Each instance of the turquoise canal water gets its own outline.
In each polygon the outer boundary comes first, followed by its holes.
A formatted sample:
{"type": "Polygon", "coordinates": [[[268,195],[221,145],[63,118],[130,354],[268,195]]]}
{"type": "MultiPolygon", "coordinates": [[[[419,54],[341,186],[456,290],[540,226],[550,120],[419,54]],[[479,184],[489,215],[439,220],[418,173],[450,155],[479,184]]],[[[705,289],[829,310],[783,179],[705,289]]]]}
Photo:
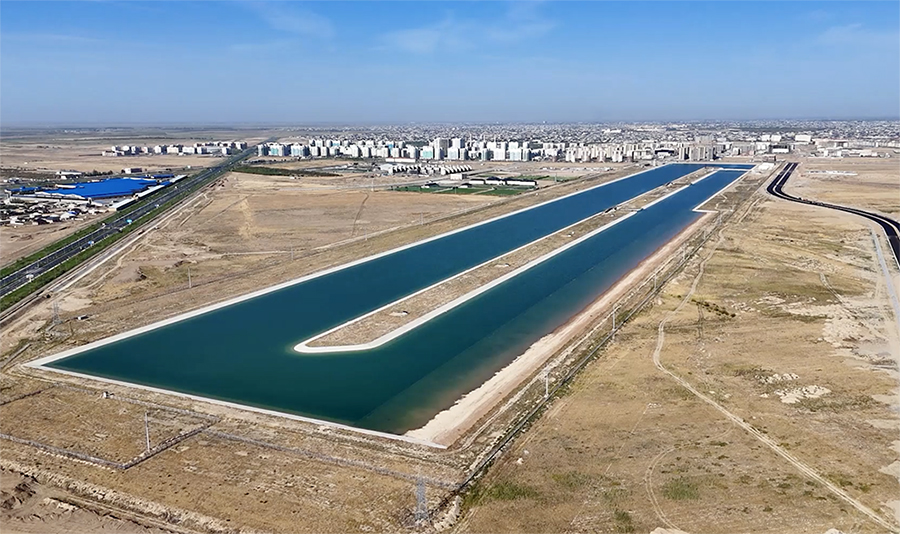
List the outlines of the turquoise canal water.
{"type": "Polygon", "coordinates": [[[560,326],[700,215],[691,209],[739,177],[745,170],[722,170],[460,306],[381,347],[363,352],[312,355],[293,352],[295,344],[461,271],[697,170],[701,165],[682,164],[665,166],[410,248],[52,362],[48,367],[88,374],[398,434],[420,426],[524,352],[531,344],[560,326]]]}

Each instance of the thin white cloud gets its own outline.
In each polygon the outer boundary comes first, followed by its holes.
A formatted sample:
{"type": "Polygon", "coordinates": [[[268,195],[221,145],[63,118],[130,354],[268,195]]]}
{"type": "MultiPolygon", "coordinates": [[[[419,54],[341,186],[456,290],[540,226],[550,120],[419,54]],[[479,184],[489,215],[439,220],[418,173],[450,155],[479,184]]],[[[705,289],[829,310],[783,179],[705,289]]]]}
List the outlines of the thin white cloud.
{"type": "Polygon", "coordinates": [[[281,40],[277,41],[251,43],[234,43],[229,45],[228,49],[233,52],[242,53],[259,53],[271,51],[282,50],[290,48],[294,43],[289,40],[281,40]]]}
{"type": "Polygon", "coordinates": [[[487,35],[492,39],[499,42],[508,43],[514,43],[522,41],[526,39],[539,37],[551,31],[555,28],[555,23],[548,21],[540,22],[536,21],[509,27],[496,27],[488,28],[487,35]]]}
{"type": "Polygon", "coordinates": [[[889,46],[896,49],[900,40],[900,33],[893,31],[881,31],[868,29],[859,23],[830,27],[818,36],[817,42],[826,45],[880,48],[889,46]]]}
{"type": "Polygon", "coordinates": [[[510,4],[503,24],[490,27],[488,31],[491,38],[503,42],[517,42],[531,38],[535,38],[550,32],[556,27],[556,22],[549,19],[540,12],[541,1],[523,1],[510,4]]]}
{"type": "Polygon", "coordinates": [[[834,14],[832,12],[820,9],[816,9],[806,13],[803,16],[804,19],[815,22],[820,22],[832,19],[834,18],[834,14]]]}
{"type": "Polygon", "coordinates": [[[472,19],[463,21],[450,15],[439,23],[422,27],[398,30],[382,34],[381,39],[385,46],[416,54],[429,54],[442,50],[465,50],[487,45],[508,45],[539,37],[550,32],[556,27],[556,22],[539,15],[534,2],[513,4],[503,18],[497,22],[486,22],[472,19]]]}
{"type": "Polygon", "coordinates": [[[405,51],[420,54],[432,53],[441,46],[449,47],[452,40],[453,42],[452,34],[441,28],[436,27],[434,28],[422,28],[396,31],[385,35],[384,40],[390,45],[405,51]]]}
{"type": "Polygon", "coordinates": [[[268,25],[275,30],[307,37],[324,38],[330,38],[334,36],[335,32],[332,22],[327,18],[309,10],[297,8],[287,3],[277,2],[271,2],[259,3],[255,2],[249,4],[255,13],[268,25]]]}
{"type": "Polygon", "coordinates": [[[434,25],[418,28],[399,30],[385,34],[382,38],[385,43],[400,50],[417,54],[428,54],[442,50],[464,50],[470,48],[475,34],[478,30],[473,24],[448,17],[434,25]]]}

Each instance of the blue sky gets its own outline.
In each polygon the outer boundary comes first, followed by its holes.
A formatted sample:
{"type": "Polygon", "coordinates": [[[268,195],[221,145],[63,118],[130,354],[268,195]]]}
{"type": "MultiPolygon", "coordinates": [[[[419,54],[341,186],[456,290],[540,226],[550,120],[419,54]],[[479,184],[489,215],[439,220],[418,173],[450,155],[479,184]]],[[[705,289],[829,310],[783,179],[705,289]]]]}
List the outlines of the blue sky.
{"type": "Polygon", "coordinates": [[[709,2],[538,2],[516,3],[470,2],[17,2],[0,2],[0,124],[220,124],[391,123],[442,121],[496,122],[802,118],[896,118],[900,113],[900,2],[709,2]]]}

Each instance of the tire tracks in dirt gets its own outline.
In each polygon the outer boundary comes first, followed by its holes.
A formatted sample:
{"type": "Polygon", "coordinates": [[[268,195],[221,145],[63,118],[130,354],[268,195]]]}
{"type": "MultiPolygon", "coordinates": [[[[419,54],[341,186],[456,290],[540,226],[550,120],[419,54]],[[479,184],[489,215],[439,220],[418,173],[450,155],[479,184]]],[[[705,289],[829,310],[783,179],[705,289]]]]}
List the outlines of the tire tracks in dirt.
{"type": "MultiPolygon", "coordinates": [[[[891,532],[900,532],[897,525],[885,519],[873,510],[821,475],[817,471],[783,448],[779,444],[711,398],[701,392],[690,383],[664,366],[661,361],[661,354],[665,341],[665,325],[677,315],[690,300],[696,290],[703,275],[706,264],[722,241],[722,231],[720,230],[718,239],[709,249],[704,259],[700,262],[698,272],[691,284],[690,288],[676,308],[668,313],[659,324],[656,347],[652,355],[652,360],[657,369],[683,387],[699,399],[719,412],[729,420],[755,438],[773,452],[788,462],[802,474],[820,484],[834,495],[852,506],[875,523],[891,532]]],[[[663,521],[668,523],[664,516],[659,516],[663,521]]]]}
{"type": "Polygon", "coordinates": [[[370,196],[367,192],[359,207],[354,219],[351,231],[351,237],[355,236],[356,234],[358,221],[370,196]]]}

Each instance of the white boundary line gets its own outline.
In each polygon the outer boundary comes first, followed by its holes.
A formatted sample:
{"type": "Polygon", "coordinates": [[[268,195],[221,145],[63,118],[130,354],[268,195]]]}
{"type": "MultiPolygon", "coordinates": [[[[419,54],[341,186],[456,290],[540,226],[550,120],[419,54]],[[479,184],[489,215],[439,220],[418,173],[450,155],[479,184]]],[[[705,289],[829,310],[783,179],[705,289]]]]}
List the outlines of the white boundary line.
{"type": "MultiPolygon", "coordinates": [[[[443,305],[420,317],[369,342],[361,344],[312,347],[308,344],[327,335],[400,303],[419,294],[473,270],[479,268],[503,257],[584,222],[586,219],[531,242],[508,253],[498,256],[468,270],[440,281],[420,291],[397,300],[369,313],[360,316],[310,338],[294,346],[296,352],[304,354],[314,354],[355,352],[368,350],[379,347],[407,333],[495,287],[521,274],[563,252],[597,235],[634,215],[639,211],[650,207],[719,172],[732,169],[721,169],[712,171],[698,179],[655,200],[642,207],[619,218],[535,259],[520,267],[443,305]]],[[[703,205],[718,194],[721,189],[696,206],[692,211],[699,212],[708,211],[695,209],[703,205]]],[[[650,192],[632,198],[628,201],[638,198],[650,192]]]]}
{"type": "MultiPolygon", "coordinates": [[[[363,351],[378,347],[420,326],[468,301],[500,284],[517,276],[560,253],[633,216],[637,212],[630,212],[622,217],[588,233],[583,236],[545,254],[512,271],[477,288],[394,330],[368,343],[352,345],[311,347],[307,344],[328,334],[384,309],[380,309],[350,321],[298,344],[293,349],[298,352],[308,354],[363,351]]],[[[396,301],[385,306],[390,307],[401,301],[396,301]]],[[[438,283],[442,283],[453,278],[448,278],[438,283]]]]}
{"type": "Polygon", "coordinates": [[[744,171],[733,180],[697,205],[692,211],[700,213],[715,213],[720,210],[702,210],[698,207],[705,205],[718,195],[722,193],[751,170],[752,169],[743,169],[723,168],[719,171],[744,171]]]}
{"type": "MultiPolygon", "coordinates": [[[[624,204],[640,198],[653,192],[651,190],[631,198],[602,212],[595,214],[523,245],[517,248],[489,259],[482,263],[441,280],[427,287],[396,300],[372,311],[366,313],[310,338],[296,345],[293,349],[301,353],[308,353],[337,352],[330,350],[318,350],[321,349],[328,349],[332,347],[307,347],[308,344],[327,335],[403,302],[448,282],[461,277],[468,273],[478,269],[509,255],[515,253],[560,233],[575,227],[594,217],[601,215],[624,204]]],[[[385,343],[390,340],[386,340],[369,348],[367,344],[342,346],[347,348],[340,351],[366,350],[385,343]],[[357,349],[351,347],[365,347],[357,349]]]]}
{"type": "MultiPolygon", "coordinates": [[[[356,427],[331,421],[319,419],[227,401],[114,379],[66,370],[46,367],[49,363],[153,330],[224,307],[341,270],[450,235],[554,202],[648,172],[654,168],[643,171],[614,180],[500,216],[371,256],[247,294],[116,335],[23,364],[27,367],[107,383],[194,400],[241,410],[290,419],[362,434],[441,449],[447,449],[444,445],[403,435],[394,434],[356,427]]],[[[725,189],[750,169],[722,169],[726,170],[744,170],[742,174],[710,197],[711,198],[725,189]]],[[[651,205],[662,200],[661,198],[649,204],[651,205]]],[[[712,172],[701,179],[716,173],[712,172]]]]}

